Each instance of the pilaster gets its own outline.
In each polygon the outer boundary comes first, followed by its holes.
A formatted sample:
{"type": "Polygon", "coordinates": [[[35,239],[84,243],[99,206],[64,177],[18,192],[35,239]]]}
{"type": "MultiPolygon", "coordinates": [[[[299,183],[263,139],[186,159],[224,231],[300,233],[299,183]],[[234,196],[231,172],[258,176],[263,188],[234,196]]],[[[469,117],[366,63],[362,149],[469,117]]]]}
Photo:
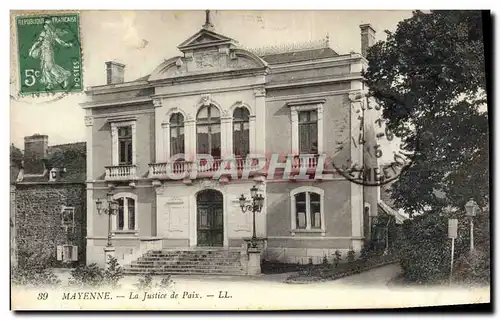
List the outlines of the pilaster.
{"type": "Polygon", "coordinates": [[[233,154],[232,135],[232,119],[229,115],[224,115],[221,119],[221,155],[223,158],[232,154],[233,154]]]}
{"type": "Polygon", "coordinates": [[[161,148],[159,162],[168,162],[171,156],[170,151],[170,123],[166,122],[161,124],[162,141],[156,145],[161,148]]]}
{"type": "Polygon", "coordinates": [[[196,150],[196,124],[195,120],[192,116],[188,114],[188,116],[184,123],[185,129],[185,147],[186,159],[187,161],[191,161],[195,160],[196,150]]]}
{"type": "Polygon", "coordinates": [[[265,141],[266,133],[266,124],[265,119],[266,121],[265,115],[266,111],[265,107],[266,91],[264,87],[254,88],[255,104],[255,121],[259,126],[259,130],[255,130],[255,152],[260,153],[264,153],[266,150],[266,145],[265,141]]]}

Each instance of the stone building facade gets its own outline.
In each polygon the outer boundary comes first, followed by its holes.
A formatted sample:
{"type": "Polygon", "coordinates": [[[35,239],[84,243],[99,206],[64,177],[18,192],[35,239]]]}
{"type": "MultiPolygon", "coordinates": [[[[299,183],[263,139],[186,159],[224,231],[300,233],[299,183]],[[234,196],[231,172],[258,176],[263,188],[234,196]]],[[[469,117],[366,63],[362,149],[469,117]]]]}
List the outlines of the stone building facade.
{"type": "Polygon", "coordinates": [[[86,228],[85,154],[86,148],[85,143],[77,143],[52,146],[48,146],[48,136],[36,134],[25,138],[24,159],[11,185],[11,200],[14,219],[11,234],[15,241],[15,257],[20,266],[35,260],[42,261],[48,266],[57,267],[73,267],[78,264],[85,262],[86,228]]]}
{"type": "MultiPolygon", "coordinates": [[[[349,181],[330,164],[318,162],[318,155],[334,156],[336,162],[364,161],[364,151],[351,142],[351,137],[358,137],[360,130],[357,110],[366,97],[361,70],[367,66],[366,58],[360,53],[339,54],[330,48],[328,39],[304,45],[292,45],[288,48],[255,50],[242,49],[235,40],[215,32],[211,23],[206,23],[201,30],[178,46],[181,55],[164,61],[148,76],[129,82],[124,81],[125,65],[114,62],[106,62],[107,84],[88,88],[88,100],[81,106],[86,110],[87,144],[87,262],[103,263],[107,236],[107,216],[97,214],[96,201],[110,196],[121,205],[112,222],[112,237],[117,257],[126,264],[151,249],[216,247],[230,250],[241,248],[253,232],[252,213],[242,213],[239,198],[243,193],[248,200],[251,187],[256,184],[265,199],[262,211],[256,217],[256,236],[265,239],[264,259],[298,263],[320,263],[325,256],[330,259],[335,251],[360,250],[366,235],[363,215],[365,202],[376,212],[380,192],[378,187],[365,188],[349,181]],[[217,174],[226,156],[235,157],[230,167],[236,170],[235,174],[217,174]],[[248,155],[264,155],[264,167],[253,171],[254,158],[248,155]],[[215,160],[207,164],[199,154],[208,154],[215,160]],[[278,168],[273,175],[268,169],[273,166],[278,168]]],[[[361,25],[363,51],[373,43],[375,30],[368,25],[361,25]]]]}

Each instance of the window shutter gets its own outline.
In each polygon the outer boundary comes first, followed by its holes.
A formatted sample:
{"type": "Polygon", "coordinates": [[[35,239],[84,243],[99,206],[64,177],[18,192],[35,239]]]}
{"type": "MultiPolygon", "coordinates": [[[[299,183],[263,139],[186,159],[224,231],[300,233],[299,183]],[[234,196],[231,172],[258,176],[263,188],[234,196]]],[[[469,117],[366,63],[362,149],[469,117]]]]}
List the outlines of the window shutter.
{"type": "Polygon", "coordinates": [[[78,261],[78,246],[72,246],[72,250],[71,259],[73,261],[78,261]]]}
{"type": "Polygon", "coordinates": [[[62,261],[63,259],[63,246],[57,246],[56,249],[56,253],[57,261],[62,261]]]}

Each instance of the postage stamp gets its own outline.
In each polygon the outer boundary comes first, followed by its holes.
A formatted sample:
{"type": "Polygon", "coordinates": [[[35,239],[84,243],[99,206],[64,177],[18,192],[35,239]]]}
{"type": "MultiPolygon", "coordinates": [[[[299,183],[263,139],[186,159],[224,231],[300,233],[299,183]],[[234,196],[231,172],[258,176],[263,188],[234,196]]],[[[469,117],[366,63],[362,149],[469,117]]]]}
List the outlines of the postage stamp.
{"type": "Polygon", "coordinates": [[[80,36],[80,19],[77,13],[57,15],[38,15],[20,16],[16,17],[17,34],[20,87],[20,94],[68,92],[81,92],[83,87],[82,70],[82,60],[80,36]]]}
{"type": "Polygon", "coordinates": [[[478,11],[306,11],[84,11],[11,13],[11,42],[10,255],[11,305],[13,310],[258,310],[371,309],[490,303],[490,241],[489,122],[486,88],[485,47],[481,26],[488,26],[489,13],[478,11]]]}

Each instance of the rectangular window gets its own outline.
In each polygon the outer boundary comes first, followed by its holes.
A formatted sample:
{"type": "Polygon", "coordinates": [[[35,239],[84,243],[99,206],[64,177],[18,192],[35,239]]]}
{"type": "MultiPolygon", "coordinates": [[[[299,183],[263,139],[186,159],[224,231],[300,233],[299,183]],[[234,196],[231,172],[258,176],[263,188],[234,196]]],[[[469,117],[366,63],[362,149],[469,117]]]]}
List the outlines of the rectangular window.
{"type": "Polygon", "coordinates": [[[128,226],[129,230],[135,230],[135,200],[130,198],[127,198],[128,217],[128,226]]]}
{"type": "Polygon", "coordinates": [[[117,198],[118,206],[118,210],[117,221],[118,219],[117,228],[119,230],[123,230],[124,228],[124,198],[119,198],[118,200],[117,198]]]}
{"type": "Polygon", "coordinates": [[[319,230],[323,230],[324,226],[322,225],[321,198],[322,196],[318,193],[310,191],[306,191],[295,194],[294,198],[295,208],[292,212],[295,216],[295,224],[291,226],[295,230],[302,230],[316,232],[319,228],[319,230]]]}
{"type": "Polygon", "coordinates": [[[68,245],[62,245],[56,247],[57,251],[56,256],[58,261],[66,262],[77,261],[78,261],[78,246],[68,245]]]}
{"type": "Polygon", "coordinates": [[[306,193],[300,193],[296,195],[296,212],[297,214],[296,219],[297,219],[296,223],[297,229],[304,229],[307,227],[306,218],[306,209],[307,211],[306,193]]]}
{"type": "Polygon", "coordinates": [[[75,209],[72,207],[64,207],[62,211],[62,222],[61,220],[62,226],[67,226],[72,227],[74,224],[74,213],[75,209]]]}
{"type": "Polygon", "coordinates": [[[309,211],[311,224],[311,228],[320,229],[321,227],[320,199],[320,195],[316,193],[309,193],[310,199],[310,209],[309,211]]]}
{"type": "Polygon", "coordinates": [[[318,123],[317,110],[310,110],[308,111],[301,111],[298,113],[299,127],[299,152],[305,154],[318,154],[318,123]]]}
{"type": "Polygon", "coordinates": [[[176,127],[170,129],[170,155],[173,156],[179,154],[183,154],[184,152],[184,127],[176,127]]]}
{"type": "Polygon", "coordinates": [[[122,127],[118,127],[118,135],[119,153],[118,158],[119,156],[119,165],[132,165],[133,160],[132,155],[132,126],[124,126],[122,127]]]}

